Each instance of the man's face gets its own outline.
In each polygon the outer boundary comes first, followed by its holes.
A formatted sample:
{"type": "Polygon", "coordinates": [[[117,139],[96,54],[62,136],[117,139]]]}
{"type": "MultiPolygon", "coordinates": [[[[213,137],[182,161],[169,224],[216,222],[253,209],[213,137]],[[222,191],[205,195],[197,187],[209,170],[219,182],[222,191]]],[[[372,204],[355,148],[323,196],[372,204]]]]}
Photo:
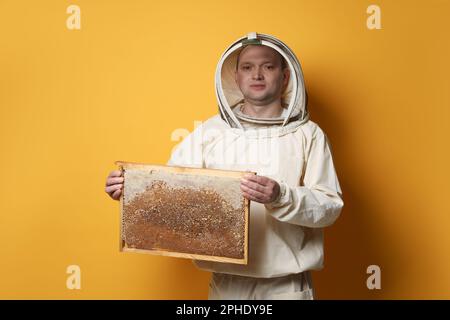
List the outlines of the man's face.
{"type": "Polygon", "coordinates": [[[272,102],[281,98],[283,92],[289,81],[289,68],[282,69],[281,55],[273,49],[269,47],[261,45],[251,45],[244,48],[240,54],[237,69],[235,75],[235,79],[243,95],[245,100],[255,105],[262,106],[267,105],[272,102]]]}

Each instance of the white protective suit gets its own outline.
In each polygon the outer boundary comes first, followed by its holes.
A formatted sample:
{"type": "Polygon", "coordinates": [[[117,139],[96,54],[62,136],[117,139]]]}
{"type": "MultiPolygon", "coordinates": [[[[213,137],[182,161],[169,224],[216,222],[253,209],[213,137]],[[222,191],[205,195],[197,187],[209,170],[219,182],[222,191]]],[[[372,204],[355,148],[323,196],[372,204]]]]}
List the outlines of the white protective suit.
{"type": "Polygon", "coordinates": [[[243,265],[193,260],[200,269],[213,272],[210,288],[210,299],[219,299],[313,299],[313,290],[309,271],[323,268],[323,227],[333,224],[340,214],[343,204],[342,193],[335,170],[330,145],[326,135],[317,124],[310,120],[307,109],[306,92],[300,64],[295,55],[283,42],[269,35],[252,33],[235,41],[221,57],[216,70],[216,92],[220,113],[203,122],[176,147],[167,165],[248,171],[277,180],[281,188],[280,197],[268,205],[251,201],[249,231],[249,256],[248,265],[243,265]],[[247,44],[265,45],[277,50],[285,59],[290,69],[290,82],[283,96],[284,110],[280,118],[260,119],[252,118],[240,112],[243,97],[234,79],[237,54],[247,44]]]}

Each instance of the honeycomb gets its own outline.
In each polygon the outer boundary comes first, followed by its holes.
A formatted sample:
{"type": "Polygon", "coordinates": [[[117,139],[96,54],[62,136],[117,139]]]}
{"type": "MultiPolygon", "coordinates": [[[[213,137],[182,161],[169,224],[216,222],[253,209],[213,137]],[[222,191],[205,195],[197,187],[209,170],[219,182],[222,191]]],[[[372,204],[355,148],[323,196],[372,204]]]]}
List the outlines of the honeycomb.
{"type": "Polygon", "coordinates": [[[124,169],[124,193],[122,219],[122,237],[127,247],[132,248],[150,250],[162,250],[183,253],[243,259],[245,243],[245,200],[241,194],[240,187],[240,179],[236,178],[206,176],[202,175],[190,175],[154,170],[132,169],[124,169]]]}

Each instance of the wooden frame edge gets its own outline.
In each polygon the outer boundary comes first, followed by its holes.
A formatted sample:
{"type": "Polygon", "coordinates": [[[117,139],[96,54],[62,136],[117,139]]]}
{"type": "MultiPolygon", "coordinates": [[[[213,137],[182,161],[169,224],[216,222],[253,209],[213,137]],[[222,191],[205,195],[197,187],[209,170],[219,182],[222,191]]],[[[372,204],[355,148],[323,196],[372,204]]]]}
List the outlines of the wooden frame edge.
{"type": "MultiPolygon", "coordinates": [[[[150,254],[155,255],[181,258],[194,259],[225,263],[231,263],[244,265],[248,265],[249,251],[249,236],[250,206],[251,201],[245,198],[244,203],[245,210],[244,251],[244,257],[241,259],[215,256],[203,255],[177,252],[173,252],[162,250],[152,250],[132,248],[126,247],[126,243],[123,239],[123,217],[124,193],[125,185],[119,199],[120,218],[119,251],[122,252],[128,252],[150,254]]],[[[127,168],[144,168],[148,169],[153,167],[156,169],[162,169],[170,172],[190,174],[195,174],[196,169],[201,169],[198,171],[206,172],[216,176],[230,177],[230,172],[234,174],[231,177],[241,177],[245,174],[256,174],[256,172],[246,171],[239,171],[216,169],[203,168],[185,167],[160,165],[121,161],[115,161],[115,164],[118,165],[120,172],[127,168]]]]}

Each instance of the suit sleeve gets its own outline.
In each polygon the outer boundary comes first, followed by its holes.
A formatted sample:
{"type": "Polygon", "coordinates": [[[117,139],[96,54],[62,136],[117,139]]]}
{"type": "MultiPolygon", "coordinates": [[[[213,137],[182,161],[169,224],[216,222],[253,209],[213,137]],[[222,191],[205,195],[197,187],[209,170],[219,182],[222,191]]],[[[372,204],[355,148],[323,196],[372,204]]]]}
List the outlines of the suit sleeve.
{"type": "Polygon", "coordinates": [[[339,216],[344,203],[343,202],[342,193],[333,163],[332,154],[327,137],[319,128],[311,141],[310,149],[307,159],[302,186],[292,187],[283,182],[278,181],[280,185],[280,195],[274,202],[265,205],[270,215],[276,219],[283,222],[314,228],[320,228],[328,226],[334,223],[339,216]]]}

